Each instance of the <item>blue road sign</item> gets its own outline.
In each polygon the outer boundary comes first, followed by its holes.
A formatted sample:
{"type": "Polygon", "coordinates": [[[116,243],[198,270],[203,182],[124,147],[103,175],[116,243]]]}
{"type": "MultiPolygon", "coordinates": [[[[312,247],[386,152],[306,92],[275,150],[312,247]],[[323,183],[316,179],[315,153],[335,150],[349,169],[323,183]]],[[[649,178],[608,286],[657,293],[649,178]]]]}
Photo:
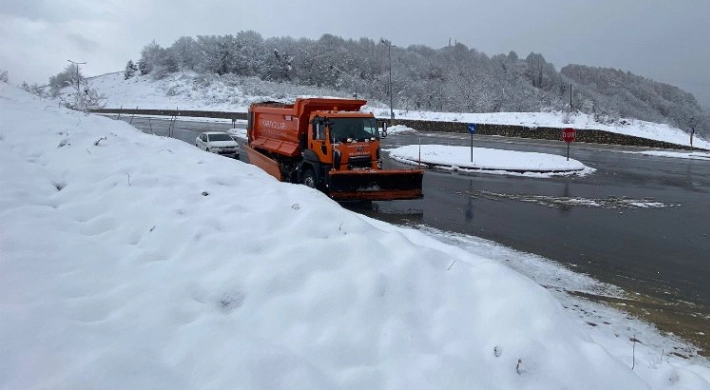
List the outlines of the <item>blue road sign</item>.
{"type": "Polygon", "coordinates": [[[474,123],[469,123],[468,126],[468,132],[471,134],[475,134],[476,132],[476,127],[474,123]]]}

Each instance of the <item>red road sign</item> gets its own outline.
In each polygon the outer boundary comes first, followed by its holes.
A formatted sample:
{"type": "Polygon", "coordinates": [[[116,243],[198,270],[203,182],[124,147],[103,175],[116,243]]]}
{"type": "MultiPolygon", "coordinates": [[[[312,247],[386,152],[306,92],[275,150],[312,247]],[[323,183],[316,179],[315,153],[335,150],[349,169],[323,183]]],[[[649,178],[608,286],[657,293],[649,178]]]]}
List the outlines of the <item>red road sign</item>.
{"type": "Polygon", "coordinates": [[[565,128],[562,133],[562,137],[565,142],[569,143],[574,141],[575,140],[575,136],[576,134],[574,129],[572,128],[565,128]]]}

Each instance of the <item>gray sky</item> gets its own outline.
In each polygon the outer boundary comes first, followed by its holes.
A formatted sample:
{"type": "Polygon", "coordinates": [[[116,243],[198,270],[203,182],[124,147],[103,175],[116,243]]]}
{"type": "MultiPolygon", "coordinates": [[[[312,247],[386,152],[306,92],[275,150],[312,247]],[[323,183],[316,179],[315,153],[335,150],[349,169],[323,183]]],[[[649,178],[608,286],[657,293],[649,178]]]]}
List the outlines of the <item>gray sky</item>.
{"type": "Polygon", "coordinates": [[[154,39],[162,46],[168,46],[181,36],[234,34],[242,30],[255,30],[265,37],[278,36],[318,38],[325,33],[356,39],[366,37],[376,40],[383,36],[399,46],[421,44],[436,48],[446,46],[450,38],[490,55],[515,51],[523,58],[532,51],[541,53],[559,69],[569,63],[616,68],[675,85],[695,94],[702,105],[710,108],[710,0],[456,0],[369,0],[340,2],[331,0],[270,0],[266,1],[166,0],[3,0],[0,9],[0,70],[8,70],[11,83],[31,82],[44,83],[68,64],[67,59],[89,62],[83,68],[85,74],[90,76],[123,69],[129,59],[137,60],[142,47],[154,39]]]}

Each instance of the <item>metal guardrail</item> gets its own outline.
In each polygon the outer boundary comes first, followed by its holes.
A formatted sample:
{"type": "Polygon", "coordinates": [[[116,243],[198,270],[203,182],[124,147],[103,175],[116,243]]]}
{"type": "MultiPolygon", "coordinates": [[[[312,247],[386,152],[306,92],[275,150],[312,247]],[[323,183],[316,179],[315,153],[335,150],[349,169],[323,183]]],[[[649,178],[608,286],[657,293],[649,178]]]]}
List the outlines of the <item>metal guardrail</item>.
{"type": "Polygon", "coordinates": [[[90,112],[102,114],[136,115],[147,115],[177,117],[191,117],[212,118],[216,118],[236,120],[247,120],[247,114],[239,112],[212,111],[167,109],[146,109],[108,108],[90,110],[90,112]]]}

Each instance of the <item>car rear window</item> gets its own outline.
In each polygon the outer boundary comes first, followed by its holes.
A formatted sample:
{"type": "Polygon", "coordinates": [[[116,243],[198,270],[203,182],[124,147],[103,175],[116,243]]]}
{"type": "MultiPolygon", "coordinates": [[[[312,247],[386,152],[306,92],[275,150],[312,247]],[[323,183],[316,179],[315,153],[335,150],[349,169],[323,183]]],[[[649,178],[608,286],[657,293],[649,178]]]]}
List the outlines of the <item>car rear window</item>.
{"type": "Polygon", "coordinates": [[[233,140],[229,135],[225,133],[226,134],[210,134],[208,135],[209,139],[209,141],[231,141],[233,140]]]}

